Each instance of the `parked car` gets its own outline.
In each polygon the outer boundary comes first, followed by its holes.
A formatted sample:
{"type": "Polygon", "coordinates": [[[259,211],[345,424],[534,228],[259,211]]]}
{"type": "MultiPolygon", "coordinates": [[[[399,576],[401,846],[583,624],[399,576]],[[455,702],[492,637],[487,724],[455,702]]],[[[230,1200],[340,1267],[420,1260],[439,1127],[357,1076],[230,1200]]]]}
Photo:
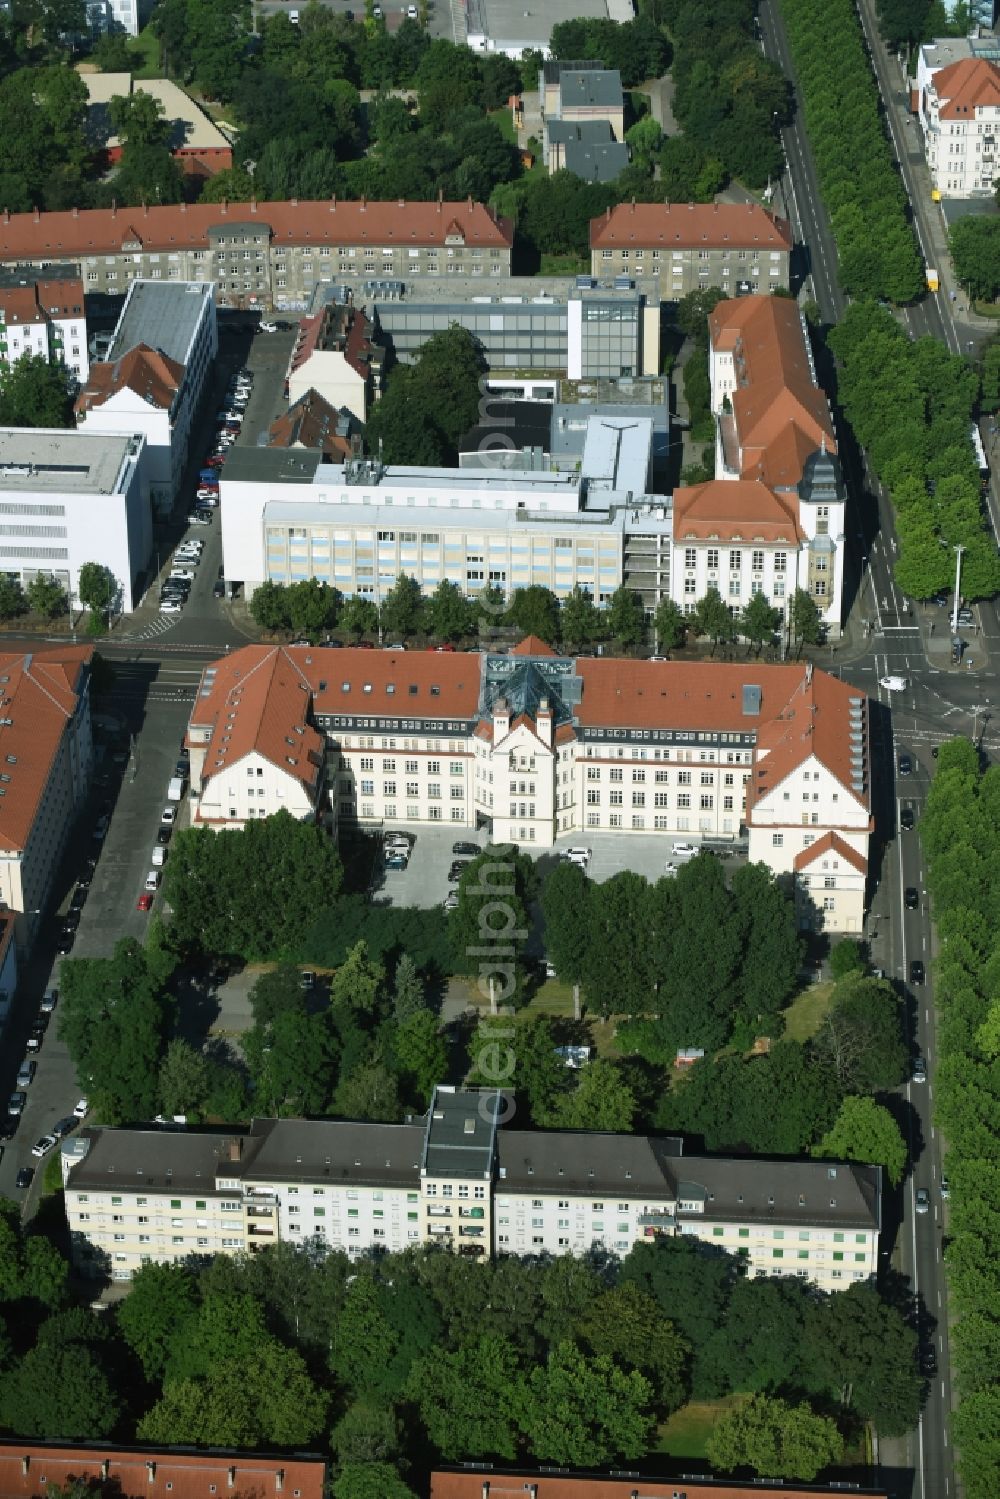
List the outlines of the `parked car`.
{"type": "Polygon", "coordinates": [[[58,1000],[58,988],[52,987],[44,991],[40,1007],[42,1013],[46,1014],[50,1014],[55,1010],[58,1000]]]}
{"type": "Polygon", "coordinates": [[[450,891],[446,897],[444,903],[444,910],[449,911],[456,909],[459,904],[459,897],[457,891],[450,891]]]}
{"type": "Polygon", "coordinates": [[[673,842],[671,849],[672,856],[676,859],[686,860],[695,857],[699,851],[698,846],[692,843],[684,841],[673,842]]]}
{"type": "Polygon", "coordinates": [[[940,1195],[942,1199],[946,1201],[950,1199],[950,1183],[948,1177],[942,1173],[940,1180],[940,1195]]]}
{"type": "Polygon", "coordinates": [[[156,841],[158,846],[164,846],[168,844],[172,835],[172,826],[162,826],[157,830],[156,841]]]}
{"type": "Polygon", "coordinates": [[[145,879],[144,887],[147,892],[155,892],[159,887],[161,876],[159,869],[154,868],[149,870],[145,879]]]}
{"type": "Polygon", "coordinates": [[[67,1116],[57,1121],[52,1128],[52,1133],[55,1137],[57,1141],[62,1139],[72,1131],[76,1127],[77,1121],[73,1116],[67,1116]]]}
{"type": "Polygon", "coordinates": [[[8,1105],[8,1113],[10,1116],[19,1117],[23,1112],[27,1099],[26,1092],[19,1090],[12,1093],[9,1098],[8,1105]]]}
{"type": "Polygon", "coordinates": [[[55,1134],[45,1134],[36,1141],[32,1148],[32,1155],[37,1158],[42,1158],[58,1144],[55,1134]]]}
{"type": "Polygon", "coordinates": [[[74,1107],[73,1114],[77,1120],[83,1119],[86,1115],[89,1109],[89,1102],[87,1098],[81,1098],[74,1107]]]}
{"type": "Polygon", "coordinates": [[[300,989],[305,992],[309,992],[315,987],[316,977],[315,972],[311,970],[303,970],[300,972],[299,985],[300,989]]]}
{"type": "Polygon", "coordinates": [[[160,820],[161,824],[167,826],[172,826],[176,819],[177,808],[171,804],[163,808],[160,820]]]}
{"type": "Polygon", "coordinates": [[[33,1167],[26,1166],[19,1169],[15,1179],[15,1185],[17,1189],[25,1190],[29,1188],[33,1181],[35,1172],[33,1167]]]}
{"type": "Polygon", "coordinates": [[[96,840],[103,840],[107,833],[110,821],[110,816],[106,813],[99,816],[94,826],[92,833],[92,837],[96,840]]]}
{"type": "Polygon", "coordinates": [[[182,613],[183,609],[183,604],[179,599],[171,598],[161,599],[159,607],[159,613],[169,615],[176,615],[182,613]]]}
{"type": "MultiPolygon", "coordinates": [[[[260,332],[271,333],[277,332],[277,325],[272,321],[262,319],[259,325],[260,332]]],[[[294,22],[298,22],[298,12],[293,10],[290,14],[290,19],[294,22]]]]}
{"type": "Polygon", "coordinates": [[[20,1066],[17,1074],[16,1083],[17,1089],[25,1089],[30,1086],[35,1076],[37,1069],[37,1063],[33,1060],[29,1059],[25,1059],[20,1066]]]}
{"type": "Polygon", "coordinates": [[[165,863],[167,856],[167,848],[163,845],[158,843],[154,845],[151,854],[151,864],[154,869],[161,869],[165,863]]]}
{"type": "Polygon", "coordinates": [[[213,584],[213,597],[220,599],[225,599],[225,583],[220,580],[216,580],[213,584]]]}
{"type": "Polygon", "coordinates": [[[61,956],[66,956],[72,949],[75,938],[75,929],[64,927],[60,933],[56,946],[57,953],[61,956]]]}
{"type": "Polygon", "coordinates": [[[973,612],[971,608],[964,607],[959,609],[957,617],[959,626],[972,626],[975,622],[973,612]]]}
{"type": "Polygon", "coordinates": [[[459,841],[454,844],[452,848],[453,855],[475,857],[480,853],[480,849],[475,843],[464,841],[459,841]]]}
{"type": "Polygon", "coordinates": [[[148,912],[152,909],[153,899],[153,895],[145,891],[139,895],[136,905],[137,910],[144,912],[148,912]]]}
{"type": "Polygon", "coordinates": [[[589,863],[592,856],[592,849],[580,846],[574,846],[561,851],[560,858],[585,868],[589,863]]]}
{"type": "Polygon", "coordinates": [[[386,854],[385,861],[385,868],[389,870],[399,871],[407,869],[408,864],[408,858],[403,852],[393,851],[386,854]]]}

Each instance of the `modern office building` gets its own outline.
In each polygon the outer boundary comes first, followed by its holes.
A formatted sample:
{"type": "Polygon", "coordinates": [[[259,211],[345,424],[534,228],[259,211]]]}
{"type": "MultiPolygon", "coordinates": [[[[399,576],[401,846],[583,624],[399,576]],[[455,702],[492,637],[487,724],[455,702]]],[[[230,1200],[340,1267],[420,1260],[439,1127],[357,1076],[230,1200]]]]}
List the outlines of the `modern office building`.
{"type": "Polygon", "coordinates": [[[686,1157],[679,1139],[578,1132],[523,1131],[504,1126],[501,1094],[438,1086],[425,1119],[400,1125],[292,1119],[254,1121],[249,1127],[195,1131],[88,1129],[62,1144],[65,1208],[77,1266],[127,1282],[144,1263],[180,1261],[191,1255],[254,1253],[275,1242],[316,1243],[354,1256],[440,1243],[473,1260],[495,1255],[583,1254],[597,1248],[623,1257],[635,1244],[660,1236],[693,1235],[744,1260],[749,1276],[792,1275],[834,1292],[875,1275],[881,1222],[881,1175],[879,1167],[830,1162],[686,1157]]]}
{"type": "Polygon", "coordinates": [[[225,1495],[230,1499],[327,1499],[327,1463],[316,1456],[220,1450],[199,1453],[190,1448],[119,1447],[94,1441],[80,1447],[51,1441],[39,1442],[14,1438],[0,1442],[0,1499],[36,1499],[39,1494],[82,1490],[98,1499],[204,1499],[225,1495]]]}
{"type": "Polygon", "coordinates": [[[839,635],[842,621],[846,494],[837,454],[837,437],[827,397],[818,384],[806,324],[794,300],[769,296],[749,297],[721,302],[709,317],[711,403],[716,419],[715,482],[674,492],[673,598],[686,610],[713,585],[736,613],[758,592],[783,611],[796,587],[810,593],[830,634],[839,635]]]}
{"type": "MultiPolygon", "coordinates": [[[[69,645],[0,656],[0,905],[14,914],[19,938],[29,943],[48,901],[68,838],[89,790],[92,765],[90,674],[93,647],[69,645]]],[[[0,986],[7,988],[9,974],[4,973],[0,986]]]]}
{"type": "Polygon", "coordinates": [[[792,235],[789,223],[757,204],[653,204],[630,202],[611,208],[590,223],[591,275],[603,278],[613,275],[658,277],[662,299],[677,301],[692,291],[717,286],[731,296],[789,288],[792,235]]]}
{"type": "Polygon", "coordinates": [[[192,428],[210,377],[218,347],[217,318],[213,286],[199,282],[166,283],[155,279],[132,281],[105,361],[95,363],[75,405],[79,431],[99,434],[142,433],[146,440],[147,466],[151,500],[161,513],[171,508],[188,461],[192,428]]]}
{"type": "Polygon", "coordinates": [[[801,926],[856,933],[862,931],[872,814],[868,705],[865,695],[810,665],[684,663],[562,657],[530,636],[507,655],[248,646],[206,666],[189,723],[193,819],[213,827],[237,827],[280,810],[330,826],[435,825],[486,829],[493,841],[544,850],[566,835],[596,831],[669,838],[747,839],[750,858],[789,878],[797,892],[801,926]]]}
{"type": "Polygon", "coordinates": [[[338,202],[334,200],[319,202],[200,203],[0,215],[0,264],[22,268],[47,268],[72,263],[81,267],[86,292],[124,293],[132,280],[199,281],[213,285],[220,305],[230,307],[308,309],[316,286],[346,279],[476,276],[509,276],[514,225],[471,199],[464,202],[338,202]]]}
{"type": "Polygon", "coordinates": [[[78,597],[79,568],[86,562],[100,562],[110,569],[118,587],[117,610],[129,613],[135,606],[137,584],[149,561],[153,541],[146,461],[146,441],[141,432],[117,435],[39,428],[7,428],[0,432],[0,514],[8,521],[0,530],[0,565],[26,585],[39,573],[55,577],[73,599],[78,597]]]}
{"type": "Polygon", "coordinates": [[[51,361],[61,359],[70,373],[80,382],[86,380],[89,364],[84,291],[78,268],[67,267],[64,274],[57,270],[46,274],[25,270],[0,271],[0,364],[8,368],[24,355],[36,355],[51,361]]]}
{"type": "Polygon", "coordinates": [[[405,288],[406,295],[373,294],[369,303],[382,334],[392,342],[394,353],[401,362],[411,363],[430,337],[456,323],[471,332],[480,343],[491,375],[505,376],[536,371],[576,379],[659,375],[661,358],[659,290],[651,281],[637,284],[630,278],[577,278],[575,285],[565,278],[507,278],[502,289],[484,295],[481,285],[464,281],[435,287],[405,288]]]}

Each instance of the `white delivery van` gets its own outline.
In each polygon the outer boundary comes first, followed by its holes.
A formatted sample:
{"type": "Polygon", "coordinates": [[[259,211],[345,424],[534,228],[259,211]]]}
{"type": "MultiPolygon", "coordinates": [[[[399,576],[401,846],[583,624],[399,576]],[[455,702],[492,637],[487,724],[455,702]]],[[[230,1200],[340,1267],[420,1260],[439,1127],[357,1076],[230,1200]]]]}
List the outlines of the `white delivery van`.
{"type": "Polygon", "coordinates": [[[168,786],[167,795],[168,801],[175,802],[179,802],[183,799],[185,788],[185,778],[181,776],[175,776],[170,779],[168,786]]]}

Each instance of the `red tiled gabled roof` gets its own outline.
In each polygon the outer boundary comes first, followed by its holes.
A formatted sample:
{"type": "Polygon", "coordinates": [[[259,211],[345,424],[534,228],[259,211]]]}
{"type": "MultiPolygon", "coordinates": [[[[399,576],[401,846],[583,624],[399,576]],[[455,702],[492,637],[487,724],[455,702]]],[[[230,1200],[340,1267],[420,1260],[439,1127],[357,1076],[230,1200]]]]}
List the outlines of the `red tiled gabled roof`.
{"type": "Polygon", "coordinates": [[[78,279],[67,278],[29,281],[25,284],[0,287],[0,310],[3,322],[10,326],[20,326],[45,322],[51,317],[62,319],[73,317],[82,318],[84,314],[84,300],[83,283],[78,279]]]}
{"type": "Polygon", "coordinates": [[[535,635],[527,635],[511,650],[510,654],[518,656],[534,656],[553,657],[557,654],[552,647],[535,635]]]}
{"type": "Polygon", "coordinates": [[[210,1454],[149,1448],[121,1448],[93,1443],[84,1447],[16,1440],[0,1441],[0,1499],[34,1499],[53,1487],[68,1491],[79,1481],[88,1491],[105,1499],[294,1499],[326,1499],[326,1461],[317,1457],[213,1450],[210,1454]]]}
{"type": "MultiPolygon", "coordinates": [[[[844,1490],[817,1486],[801,1487],[784,1481],[772,1485],[760,1479],[752,1483],[706,1477],[620,1479],[607,1476],[563,1471],[554,1476],[546,1472],[506,1472],[478,1463],[475,1468],[458,1471],[435,1470],[431,1474],[429,1499],[634,1499],[637,1493],[644,1499],[678,1499],[679,1494],[688,1499],[825,1499],[841,1499],[844,1490]]],[[[858,1499],[888,1499],[884,1489],[851,1489],[858,1499]]]]}
{"type": "Polygon", "coordinates": [[[934,71],[931,87],[939,99],[939,115],[941,119],[966,119],[975,117],[976,108],[982,106],[1000,107],[1000,68],[982,58],[969,57],[934,71]]]}
{"type": "Polygon", "coordinates": [[[633,202],[612,207],[590,223],[590,245],[592,249],[645,247],[742,247],[790,251],[793,241],[789,223],[756,204],[637,204],[633,202]]]}
{"type": "Polygon", "coordinates": [[[311,687],[291,655],[281,647],[248,647],[218,661],[206,669],[190,722],[213,730],[206,752],[203,773],[205,781],[255,752],[311,790],[316,786],[323,760],[324,740],[307,722],[311,698],[311,687]]]}
{"type": "Polygon", "coordinates": [[[776,494],[763,483],[750,480],[714,480],[700,485],[680,487],[674,491],[674,536],[678,543],[688,540],[707,540],[778,543],[796,546],[803,540],[797,521],[797,505],[776,494]]]}
{"type": "Polygon", "coordinates": [[[86,384],[76,399],[75,410],[78,416],[103,403],[122,389],[130,389],[149,404],[170,411],[184,377],[184,366],[140,342],[115,362],[101,362],[91,365],[86,384]]]}
{"type": "MultiPolygon", "coordinates": [[[[328,461],[342,462],[351,454],[350,434],[338,435],[341,414],[311,387],[284,413],[270,425],[268,446],[281,448],[300,447],[321,450],[328,461]]],[[[345,414],[350,425],[350,412],[345,414]]]]}
{"type": "Polygon", "coordinates": [[[864,726],[864,785],[860,793],[852,790],[852,743],[850,731],[850,705],[852,698],[864,704],[866,700],[859,690],[822,671],[806,668],[779,714],[770,716],[759,733],[754,771],[747,785],[747,814],[749,818],[756,803],[775,789],[797,768],[813,755],[865,809],[871,806],[870,769],[866,722],[864,726]]]}
{"type": "Polygon", "coordinates": [[[774,489],[795,487],[801,478],[807,459],[823,445],[833,454],[838,450],[827,398],[816,382],[798,306],[792,299],[769,296],[750,296],[719,303],[710,316],[709,323],[713,348],[732,351],[737,381],[730,400],[740,452],[740,471],[743,478],[758,478],[774,489]]]}
{"type": "Polygon", "coordinates": [[[94,654],[91,645],[67,646],[50,650],[0,655],[0,845],[4,851],[23,850],[27,844],[42,795],[45,790],[66,729],[76,710],[83,676],[94,654]]]}
{"type": "Polygon", "coordinates": [[[477,202],[341,202],[327,201],[250,202],[219,204],[150,205],[139,209],[92,209],[0,215],[0,260],[11,261],[117,253],[125,242],[137,241],[149,251],[169,252],[183,248],[209,248],[211,233],[237,232],[244,224],[255,230],[269,230],[273,244],[328,246],[359,244],[430,246],[443,244],[452,222],[460,224],[466,245],[509,249],[513,242],[513,221],[494,215],[489,208],[477,202]]]}
{"type": "Polygon", "coordinates": [[[813,844],[799,852],[795,857],[793,862],[795,870],[800,871],[806,868],[824,855],[834,853],[843,858],[860,874],[867,875],[868,860],[863,856],[835,832],[830,831],[813,844]]]}

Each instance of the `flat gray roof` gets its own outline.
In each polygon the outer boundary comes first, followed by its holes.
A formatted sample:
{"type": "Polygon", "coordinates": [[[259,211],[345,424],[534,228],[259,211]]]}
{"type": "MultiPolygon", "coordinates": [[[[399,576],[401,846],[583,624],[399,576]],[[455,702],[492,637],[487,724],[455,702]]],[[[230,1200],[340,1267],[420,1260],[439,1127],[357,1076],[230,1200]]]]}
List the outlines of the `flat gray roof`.
{"type": "Polygon", "coordinates": [[[613,108],[622,106],[623,100],[621,78],[618,69],[593,69],[569,69],[561,72],[559,81],[560,109],[576,107],[600,107],[613,108]]]}
{"type": "Polygon", "coordinates": [[[118,1129],[93,1128],[66,1142],[64,1155],[70,1145],[75,1147],[69,1154],[78,1154],[86,1141],[90,1143],[86,1155],[74,1165],[69,1183],[73,1190],[101,1189],[112,1190],[117,1186],[129,1191],[153,1190],[166,1192],[171,1189],[216,1193],[216,1173],[221,1165],[223,1176],[242,1176],[243,1161],[232,1162],[226,1158],[230,1140],[243,1139],[245,1158],[248,1139],[245,1131],[235,1129],[202,1132],[169,1128],[118,1129]]]}
{"type": "Polygon", "coordinates": [[[565,145],[566,169],[587,181],[604,183],[614,181],[628,165],[628,148],[623,142],[592,143],[570,140],[565,145]]]}
{"type": "Polygon", "coordinates": [[[501,1129],[498,1140],[499,1174],[495,1189],[499,1196],[506,1190],[547,1192],[618,1192],[626,1196],[674,1197],[674,1167],[665,1164],[680,1154],[680,1140],[601,1133],[558,1131],[525,1131],[501,1129]]]}
{"type": "Polygon", "coordinates": [[[108,362],[115,362],[139,344],[145,344],[184,366],[188,363],[192,342],[206,303],[213,298],[213,284],[198,282],[165,282],[137,280],[133,282],[115,332],[114,341],[107,356],[108,362]]]}
{"type": "Polygon", "coordinates": [[[491,1177],[494,1157],[498,1113],[502,1099],[498,1091],[439,1087],[435,1091],[429,1113],[421,1173],[427,1176],[466,1176],[485,1180],[491,1177]]]}
{"type": "Polygon", "coordinates": [[[579,120],[545,119],[545,133],[547,141],[551,143],[564,144],[570,141],[575,141],[587,144],[602,144],[614,140],[610,121],[606,119],[587,119],[579,120]]]}
{"type": "Polygon", "coordinates": [[[221,473],[223,479],[244,482],[277,483],[312,485],[323,454],[318,450],[257,448],[235,446],[230,450],[221,473]]]}
{"type": "Polygon", "coordinates": [[[116,492],[122,467],[136,438],[131,436],[85,433],[59,429],[6,428],[0,432],[0,489],[10,491],[34,490],[56,494],[69,492],[110,494],[116,492]]]}
{"type": "Polygon", "coordinates": [[[346,1121],[283,1119],[276,1121],[261,1121],[254,1129],[267,1130],[243,1176],[249,1185],[258,1182],[304,1182],[336,1184],[353,1181],[374,1185],[419,1186],[419,1169],[424,1137],[424,1124],[390,1124],[346,1121]]]}
{"type": "Polygon", "coordinates": [[[520,42],[531,42],[547,48],[553,27],[561,21],[592,19],[609,19],[609,10],[606,0],[551,0],[544,6],[525,7],[524,0],[470,0],[467,13],[467,32],[471,35],[485,33],[497,46],[520,42]]]}

